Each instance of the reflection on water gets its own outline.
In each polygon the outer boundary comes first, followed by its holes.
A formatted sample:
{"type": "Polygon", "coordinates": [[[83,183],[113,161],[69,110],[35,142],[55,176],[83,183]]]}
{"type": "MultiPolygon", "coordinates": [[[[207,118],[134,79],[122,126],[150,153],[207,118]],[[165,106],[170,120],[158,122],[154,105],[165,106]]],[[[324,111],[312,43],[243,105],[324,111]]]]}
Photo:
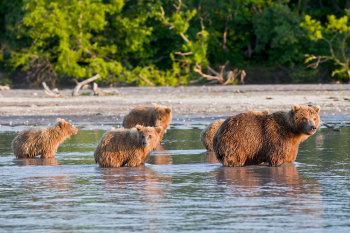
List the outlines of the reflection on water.
{"type": "Polygon", "coordinates": [[[19,166],[38,165],[42,165],[40,166],[49,165],[58,165],[58,161],[55,157],[47,158],[43,158],[38,157],[34,158],[28,158],[24,159],[22,158],[18,159],[14,159],[14,164],[18,165],[19,166]]]}
{"type": "Polygon", "coordinates": [[[264,165],[231,168],[223,167],[217,161],[214,153],[205,151],[199,140],[201,129],[197,128],[176,127],[169,130],[160,146],[153,152],[145,165],[133,168],[126,167],[116,168],[100,168],[94,163],[93,152],[106,129],[93,128],[80,130],[77,135],[66,140],[59,148],[55,158],[43,159],[15,159],[11,149],[11,141],[18,134],[12,131],[0,133],[0,230],[14,232],[22,231],[77,232],[115,231],[130,232],[180,232],[184,231],[201,232],[231,232],[235,231],[256,232],[279,232],[283,230],[298,232],[348,232],[350,228],[350,157],[350,128],[345,128],[338,132],[322,129],[301,145],[296,163],[270,168],[264,165]]]}

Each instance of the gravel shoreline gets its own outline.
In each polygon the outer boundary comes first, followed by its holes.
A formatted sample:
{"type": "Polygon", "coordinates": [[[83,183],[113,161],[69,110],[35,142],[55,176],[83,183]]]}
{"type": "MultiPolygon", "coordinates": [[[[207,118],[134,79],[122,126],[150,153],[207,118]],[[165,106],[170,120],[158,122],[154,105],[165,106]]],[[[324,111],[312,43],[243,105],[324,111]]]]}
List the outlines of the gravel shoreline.
{"type": "Polygon", "coordinates": [[[350,122],[350,84],[324,84],[296,85],[247,85],[225,86],[202,86],[180,87],[140,87],[104,88],[103,90],[114,91],[116,95],[108,96],[85,96],[91,92],[82,89],[80,93],[86,94],[76,97],[70,97],[72,89],[59,90],[66,98],[53,98],[46,96],[42,90],[20,89],[13,89],[0,92],[0,121],[1,127],[8,125],[31,125],[52,123],[56,118],[60,117],[77,124],[88,124],[103,123],[120,124],[124,115],[137,106],[150,106],[157,104],[173,107],[173,124],[201,123],[206,124],[215,119],[228,117],[248,110],[261,111],[268,109],[270,113],[281,110],[288,111],[294,103],[302,105],[319,105],[321,109],[320,115],[323,122],[339,122],[346,123],[350,122]]]}

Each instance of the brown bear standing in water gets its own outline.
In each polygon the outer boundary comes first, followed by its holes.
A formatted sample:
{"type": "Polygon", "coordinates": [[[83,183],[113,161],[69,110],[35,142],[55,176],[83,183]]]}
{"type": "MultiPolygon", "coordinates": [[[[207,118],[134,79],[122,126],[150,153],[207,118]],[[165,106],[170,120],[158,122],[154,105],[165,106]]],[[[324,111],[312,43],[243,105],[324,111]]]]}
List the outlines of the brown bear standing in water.
{"type": "Polygon", "coordinates": [[[315,133],[320,121],[319,116],[320,107],[312,107],[293,105],[292,109],[287,112],[276,112],[269,115],[259,115],[246,113],[231,117],[225,120],[215,134],[213,141],[213,148],[218,160],[225,166],[241,166],[259,164],[264,162],[269,164],[269,166],[278,166],[284,163],[289,163],[295,161],[298,151],[299,144],[315,133]]]}
{"type": "Polygon", "coordinates": [[[41,154],[41,158],[47,158],[54,157],[57,151],[58,147],[64,140],[77,133],[78,129],[73,126],[69,123],[64,120],[58,118],[57,123],[53,126],[49,128],[33,129],[27,129],[21,132],[12,142],[12,148],[14,153],[17,158],[33,158],[41,154]]]}
{"type": "MultiPolygon", "coordinates": [[[[201,140],[202,143],[207,150],[207,151],[212,152],[213,150],[213,138],[216,132],[221,125],[225,120],[226,119],[218,119],[220,120],[216,120],[210,124],[202,131],[200,136],[201,140]]],[[[258,112],[251,110],[247,113],[265,115],[269,114],[269,112],[270,111],[266,110],[263,112],[258,112]]]]}
{"type": "Polygon", "coordinates": [[[161,126],[163,129],[162,133],[161,133],[159,142],[161,142],[163,138],[163,136],[170,124],[172,119],[172,108],[170,107],[166,107],[158,105],[157,105],[153,107],[137,107],[133,109],[124,117],[123,122],[123,127],[128,129],[136,126],[137,125],[156,127],[161,126]]]}
{"type": "Polygon", "coordinates": [[[132,167],[138,166],[146,161],[157,144],[159,144],[159,138],[163,129],[160,127],[145,127],[138,125],[134,128],[130,129],[113,129],[105,133],[96,149],[94,153],[95,161],[102,167],[119,167],[127,165],[127,166],[132,167]]]}

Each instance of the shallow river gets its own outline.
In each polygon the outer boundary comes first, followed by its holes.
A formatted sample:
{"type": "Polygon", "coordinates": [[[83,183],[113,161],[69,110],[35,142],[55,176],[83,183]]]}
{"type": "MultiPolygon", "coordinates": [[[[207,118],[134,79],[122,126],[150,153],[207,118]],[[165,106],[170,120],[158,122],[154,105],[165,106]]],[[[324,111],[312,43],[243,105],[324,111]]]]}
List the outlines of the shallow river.
{"type": "Polygon", "coordinates": [[[79,126],[80,132],[64,142],[59,148],[55,159],[15,159],[11,149],[11,142],[21,128],[11,127],[0,127],[0,213],[0,231],[11,232],[95,232],[99,231],[124,232],[280,232],[350,232],[350,128],[342,128],[340,133],[323,128],[301,145],[296,162],[279,167],[253,166],[238,168],[226,168],[217,163],[214,153],[206,153],[198,137],[204,125],[187,126],[173,125],[165,136],[161,150],[154,151],[144,167],[128,168],[101,169],[94,163],[93,152],[102,135],[109,126],[79,126]]]}

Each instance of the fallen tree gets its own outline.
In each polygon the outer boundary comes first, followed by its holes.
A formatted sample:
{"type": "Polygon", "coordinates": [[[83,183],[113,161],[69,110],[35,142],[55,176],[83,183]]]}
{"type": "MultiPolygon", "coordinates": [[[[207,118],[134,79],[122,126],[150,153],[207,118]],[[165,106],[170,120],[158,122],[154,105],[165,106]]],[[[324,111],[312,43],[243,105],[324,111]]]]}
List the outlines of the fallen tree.
{"type": "Polygon", "coordinates": [[[96,75],[88,79],[78,83],[77,84],[72,93],[73,98],[75,95],[76,97],[78,93],[81,88],[85,85],[96,80],[101,77],[99,74],[96,74],[96,75]]]}
{"type": "Polygon", "coordinates": [[[202,67],[197,62],[194,68],[195,72],[201,75],[202,76],[198,79],[191,82],[189,83],[194,83],[198,82],[204,78],[210,81],[217,82],[218,82],[222,85],[226,85],[230,83],[234,83],[234,82],[239,75],[240,75],[240,81],[243,85],[244,83],[244,79],[247,73],[243,70],[238,70],[237,68],[232,71],[228,71],[226,74],[226,79],[224,76],[224,72],[225,68],[229,62],[228,60],[224,65],[220,66],[220,72],[215,71],[214,69],[209,66],[207,66],[208,74],[204,74],[202,71],[202,67]]]}
{"type": "Polygon", "coordinates": [[[42,84],[44,88],[44,92],[47,96],[56,98],[60,98],[64,97],[63,95],[59,93],[57,89],[51,90],[50,89],[45,82],[42,82],[42,84]]]}

